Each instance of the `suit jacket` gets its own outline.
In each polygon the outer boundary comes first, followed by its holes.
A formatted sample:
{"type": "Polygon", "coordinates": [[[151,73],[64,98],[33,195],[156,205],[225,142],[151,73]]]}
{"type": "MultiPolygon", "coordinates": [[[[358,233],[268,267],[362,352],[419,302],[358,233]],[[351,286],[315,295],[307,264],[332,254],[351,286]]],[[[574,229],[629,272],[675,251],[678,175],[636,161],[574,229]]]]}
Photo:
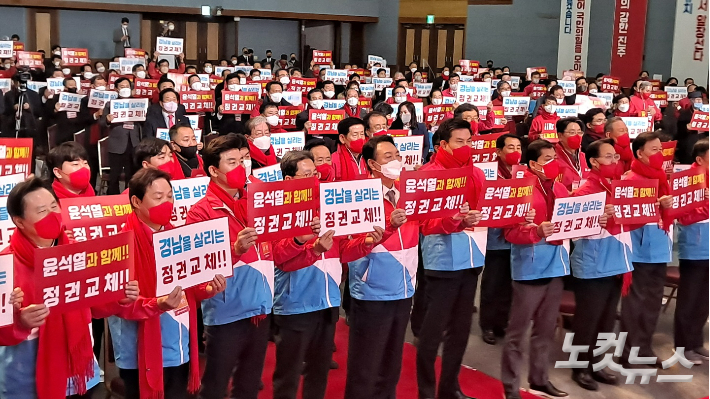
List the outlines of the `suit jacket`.
{"type": "Polygon", "coordinates": [[[253,61],[254,61],[252,57],[250,57],[243,55],[239,55],[237,58],[237,62],[240,63],[248,64],[249,65],[253,65],[253,61]]]}
{"type": "MultiPolygon", "coordinates": [[[[152,104],[148,109],[146,120],[143,125],[143,137],[157,137],[157,129],[162,128],[168,128],[162,112],[162,107],[158,104],[152,104]]],[[[190,121],[185,115],[185,111],[184,106],[180,105],[175,113],[175,124],[184,124],[190,127],[190,121]]]]}
{"type": "Polygon", "coordinates": [[[47,127],[53,124],[57,124],[57,132],[56,143],[57,145],[74,139],[73,134],[89,126],[94,121],[93,117],[93,113],[88,107],[88,95],[81,99],[80,111],[76,112],[73,118],[69,118],[69,113],[66,111],[55,112],[55,107],[59,99],[59,95],[55,95],[52,99],[47,101],[45,104],[46,115],[48,116],[47,127]]]}
{"type": "MultiPolygon", "coordinates": [[[[113,30],[113,41],[115,44],[114,55],[122,57],[126,54],[124,48],[126,47],[124,41],[120,40],[123,36],[123,31],[122,27],[120,27],[113,30]]],[[[126,31],[129,38],[128,42],[129,48],[133,46],[133,38],[131,34],[131,30],[129,26],[126,31]]]]}
{"type": "MultiPolygon", "coordinates": [[[[23,111],[21,127],[26,129],[24,133],[20,133],[18,137],[38,137],[40,123],[40,119],[43,115],[42,102],[40,96],[35,92],[31,90],[27,90],[25,100],[29,105],[29,109],[23,111]]],[[[2,121],[0,128],[3,137],[15,137],[15,112],[14,105],[18,103],[19,95],[15,88],[4,94],[3,98],[4,102],[3,108],[2,121]]]]}
{"type": "Polygon", "coordinates": [[[120,154],[126,153],[129,144],[133,147],[137,146],[142,138],[142,126],[143,122],[132,122],[132,128],[128,129],[125,127],[131,123],[109,123],[107,117],[110,113],[110,102],[107,102],[104,108],[103,114],[100,121],[101,128],[106,128],[109,130],[107,143],[109,153],[120,154]]]}

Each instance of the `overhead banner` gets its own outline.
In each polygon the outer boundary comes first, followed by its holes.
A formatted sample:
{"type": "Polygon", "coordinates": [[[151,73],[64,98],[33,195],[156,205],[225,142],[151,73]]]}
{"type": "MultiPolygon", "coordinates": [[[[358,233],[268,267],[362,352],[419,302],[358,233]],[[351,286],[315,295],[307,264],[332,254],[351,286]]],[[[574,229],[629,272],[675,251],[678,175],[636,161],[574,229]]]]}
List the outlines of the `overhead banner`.
{"type": "Polygon", "coordinates": [[[616,0],[615,15],[610,68],[611,75],[619,77],[622,86],[628,87],[632,85],[642,67],[643,62],[645,31],[647,8],[647,0],[616,0]]]}
{"type": "Polygon", "coordinates": [[[706,86],[708,77],[708,57],[707,30],[708,0],[678,0],[676,4],[675,29],[673,47],[671,76],[678,76],[680,80],[689,77],[694,78],[696,84],[706,86]]]}
{"type": "Polygon", "coordinates": [[[585,71],[587,66],[588,41],[591,0],[561,0],[560,28],[559,37],[558,54],[557,75],[562,76],[565,70],[585,71]]]}

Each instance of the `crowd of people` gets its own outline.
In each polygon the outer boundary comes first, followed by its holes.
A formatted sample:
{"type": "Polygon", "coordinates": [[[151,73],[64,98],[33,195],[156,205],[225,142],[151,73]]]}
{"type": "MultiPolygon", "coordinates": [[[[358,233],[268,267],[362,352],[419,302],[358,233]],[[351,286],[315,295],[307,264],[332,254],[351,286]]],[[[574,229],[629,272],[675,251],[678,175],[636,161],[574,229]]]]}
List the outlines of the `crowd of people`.
{"type": "MultiPolygon", "coordinates": [[[[583,389],[600,390],[599,384],[618,384],[618,375],[592,368],[597,333],[614,332],[617,309],[621,301],[620,330],[628,333],[620,362],[626,367],[660,367],[660,362],[647,366],[630,364],[635,356],[654,357],[652,338],[662,303],[667,264],[672,261],[675,226],[681,273],[675,317],[675,343],[695,365],[709,359],[702,332],[708,316],[708,202],[675,220],[666,214],[674,203],[663,164],[662,141],[677,140],[676,162],[704,169],[707,181],[708,134],[691,128],[692,113],[709,103],[707,90],[686,78],[687,98],[660,110],[649,96],[653,86],[644,70],[632,86],[615,94],[611,108],[592,107],[576,117],[558,118],[555,106],[586,103],[601,91],[602,73],[594,79],[576,78],[576,93],[567,96],[557,80],[534,73],[514,90],[511,71],[490,61],[475,81],[498,80],[487,107],[488,115],[516,90],[530,95],[535,85],[544,85],[543,93],[523,116],[507,116],[504,127],[494,128],[492,117],[483,118],[479,107],[454,101],[452,111],[441,121],[426,124],[418,118],[415,103],[438,106],[455,97],[463,75],[461,65],[443,67],[436,76],[427,76],[434,86],[426,97],[417,96],[413,84],[427,81],[414,61],[403,72],[392,69],[391,97],[384,88],[372,94],[370,110],[360,105],[365,77],[353,72],[344,86],[325,79],[325,70],[313,63],[303,72],[294,55],[258,60],[248,48],[230,58],[191,66],[178,54],[174,69],[158,52],[123,76],[100,61],[77,68],[64,67],[56,45],[43,68],[21,68],[12,57],[0,62],[0,77],[13,78],[11,89],[3,94],[1,137],[34,137],[37,154],[45,160],[50,185],[37,174],[16,185],[7,199],[7,210],[16,228],[6,252],[15,255],[14,324],[0,328],[0,397],[53,399],[63,397],[88,398],[98,382],[102,331],[92,337],[92,319],[107,318],[119,373],[128,398],[249,398],[258,397],[269,338],[275,341],[274,399],[293,399],[301,389],[303,399],[324,399],[332,362],[335,328],[342,305],[349,327],[348,358],[345,399],[396,398],[406,327],[411,324],[417,345],[416,367],[419,399],[468,399],[459,384],[459,372],[470,335],[477,287],[480,283],[479,321],[485,343],[503,342],[500,376],[507,399],[520,398],[524,347],[529,347],[529,390],[553,397],[569,396],[551,383],[548,373],[563,288],[575,291],[576,312],[571,324],[575,345],[590,345],[578,360],[590,360],[589,368],[573,369],[571,377],[583,389]],[[33,272],[35,249],[72,243],[60,217],[61,199],[96,196],[99,152],[97,142],[107,136],[110,172],[107,194],[127,194],[132,208],[122,231],[134,231],[135,277],[125,288],[126,299],[100,307],[53,314],[34,294],[33,272]],[[387,228],[343,238],[321,230],[317,216],[311,223],[311,234],[260,243],[254,226],[248,226],[246,187],[256,181],[253,170],[279,164],[284,179],[314,179],[323,182],[381,179],[387,228]],[[174,200],[171,182],[197,176],[210,177],[205,197],[188,209],[187,224],[227,217],[234,275],[156,297],[152,233],[169,229],[174,200]],[[555,199],[603,192],[610,204],[612,180],[658,179],[661,216],[656,224],[618,225],[609,205],[599,220],[602,233],[574,240],[572,251],[567,241],[546,241],[556,231],[551,221],[555,199]],[[400,203],[402,160],[389,129],[402,129],[424,137],[420,170],[467,169],[468,200],[454,217],[409,221],[400,203]],[[518,168],[535,180],[533,202],[524,223],[489,229],[484,249],[466,233],[482,220],[476,201],[486,182],[483,173],[472,161],[472,139],[490,133],[505,133],[496,138],[497,179],[513,179],[518,168]],[[59,111],[56,92],[26,90],[26,73],[36,82],[51,77],[64,78],[64,92],[78,92],[74,75],[90,82],[90,89],[115,91],[121,99],[136,97],[135,77],[159,80],[157,90],[144,122],[113,123],[108,103],[101,109],[90,108],[85,97],[78,112],[59,111]],[[305,148],[277,157],[270,139],[286,131],[279,126],[278,107],[291,105],[284,97],[292,78],[316,77],[318,86],[304,94],[304,110],[296,117],[296,130],[305,132],[305,148]],[[215,110],[198,114],[204,135],[198,140],[169,73],[184,74],[191,90],[203,90],[198,74],[213,74],[217,66],[252,66],[251,72],[226,70],[214,90],[215,110]],[[260,80],[261,68],[274,72],[253,112],[224,114],[221,92],[260,80]],[[309,109],[322,109],[324,100],[343,98],[346,116],[333,135],[310,134],[309,109]],[[649,116],[650,130],[630,139],[623,116],[649,116]],[[56,143],[48,143],[45,132],[53,124],[57,129],[56,143]],[[157,129],[169,129],[169,141],[157,138],[157,129]],[[74,132],[88,131],[85,142],[74,141],[74,132]],[[442,345],[441,368],[437,374],[434,362],[442,345]],[[201,374],[198,359],[201,351],[207,361],[201,374]],[[25,109],[18,126],[18,109],[25,109]]],[[[117,49],[131,47],[126,18],[115,40],[117,49]]],[[[386,74],[381,64],[366,65],[374,77],[386,74]]],[[[672,77],[664,84],[679,85],[672,77]]]]}

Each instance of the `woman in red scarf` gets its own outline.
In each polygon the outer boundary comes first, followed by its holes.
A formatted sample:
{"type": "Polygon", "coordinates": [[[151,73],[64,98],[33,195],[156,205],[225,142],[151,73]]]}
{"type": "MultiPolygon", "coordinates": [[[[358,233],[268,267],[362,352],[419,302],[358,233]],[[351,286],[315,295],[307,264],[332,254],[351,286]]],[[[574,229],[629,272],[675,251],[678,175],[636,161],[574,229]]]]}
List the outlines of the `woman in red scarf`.
{"type": "Polygon", "coordinates": [[[245,135],[248,141],[252,162],[252,170],[263,167],[275,165],[279,162],[274,149],[271,143],[271,135],[267,121],[263,116],[258,116],[250,119],[246,124],[246,131],[245,135]]]}
{"type": "Polygon", "coordinates": [[[332,156],[332,161],[335,172],[335,181],[347,181],[365,179],[368,175],[366,166],[361,154],[364,145],[366,141],[364,122],[358,118],[347,118],[338,124],[339,140],[338,149],[332,156]]]}
{"type": "Polygon", "coordinates": [[[553,95],[549,94],[542,97],[538,100],[540,105],[538,109],[537,115],[533,118],[528,135],[530,142],[540,138],[553,142],[557,142],[555,124],[560,119],[556,112],[557,103],[556,99],[553,95]]]}
{"type": "Polygon", "coordinates": [[[633,114],[630,110],[631,106],[629,97],[622,93],[614,97],[612,101],[613,105],[613,109],[612,110],[611,115],[618,117],[627,117],[638,116],[637,114],[633,114]]]}
{"type": "Polygon", "coordinates": [[[50,151],[47,158],[48,169],[52,172],[54,179],[52,187],[57,196],[61,199],[67,198],[92,197],[96,194],[90,184],[91,173],[89,168],[88,159],[88,154],[84,147],[74,141],[70,141],[61,144],[50,151]]]}
{"type": "MultiPolygon", "coordinates": [[[[117,303],[108,304],[99,308],[87,308],[54,314],[35,295],[34,276],[35,254],[37,249],[72,243],[64,232],[58,199],[38,177],[17,184],[7,199],[7,210],[16,227],[9,246],[2,254],[14,254],[15,293],[19,294],[23,305],[16,314],[14,324],[0,329],[0,342],[5,346],[0,346],[0,372],[4,377],[0,383],[0,392],[9,397],[31,397],[41,399],[63,398],[69,396],[80,398],[89,398],[88,391],[99,382],[99,368],[92,351],[91,330],[90,326],[92,316],[100,318],[119,312],[122,307],[117,303]]],[[[125,289],[127,298],[121,302],[131,303],[138,297],[138,284],[132,280],[125,289]]]]}
{"type": "Polygon", "coordinates": [[[126,384],[126,399],[188,398],[188,391],[194,393],[199,387],[197,320],[196,308],[202,300],[224,290],[226,282],[220,274],[211,282],[186,290],[176,287],[169,295],[157,298],[155,289],[157,279],[152,236],[154,232],[171,229],[170,221],[173,206],[172,187],[167,173],[157,169],[146,168],[137,172],[129,183],[129,195],[133,211],[128,217],[124,231],[133,231],[136,247],[135,276],[143,288],[142,296],[147,306],[160,311],[141,315],[125,313],[109,319],[119,373],[126,384]],[[127,317],[138,322],[126,320],[127,317]]]}

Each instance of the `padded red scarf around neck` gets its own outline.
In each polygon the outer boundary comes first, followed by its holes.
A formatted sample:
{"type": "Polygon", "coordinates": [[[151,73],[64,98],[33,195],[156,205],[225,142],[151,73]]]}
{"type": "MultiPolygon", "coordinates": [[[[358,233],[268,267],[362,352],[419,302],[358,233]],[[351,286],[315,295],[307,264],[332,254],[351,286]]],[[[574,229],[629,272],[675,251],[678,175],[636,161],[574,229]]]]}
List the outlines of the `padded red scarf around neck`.
{"type": "Polygon", "coordinates": [[[249,140],[250,154],[251,158],[263,166],[271,166],[277,164],[277,160],[273,146],[270,146],[269,151],[269,156],[263,151],[259,149],[249,140]]]}
{"type": "Polygon", "coordinates": [[[52,184],[52,188],[55,193],[59,199],[72,198],[87,197],[91,197],[95,196],[95,192],[92,186],[88,185],[85,190],[78,193],[75,193],[67,189],[64,185],[59,182],[56,178],[52,184]]]}
{"type": "Polygon", "coordinates": [[[498,158],[498,175],[503,178],[506,179],[511,179],[512,177],[512,172],[508,169],[506,165],[502,160],[502,159],[498,158]]]}
{"type": "Polygon", "coordinates": [[[236,199],[228,193],[221,187],[211,180],[207,190],[221,200],[226,205],[230,208],[240,223],[242,223],[246,228],[246,197],[244,194],[244,190],[239,190],[240,198],[236,199]]]}
{"type": "Polygon", "coordinates": [[[360,172],[359,165],[359,161],[356,161],[354,156],[346,146],[342,144],[338,144],[338,149],[337,153],[340,158],[340,164],[342,169],[341,174],[341,181],[348,181],[359,180],[365,178],[360,172]]]}
{"type": "MultiPolygon", "coordinates": [[[[86,394],[86,381],[93,377],[94,358],[89,325],[91,321],[91,312],[89,308],[57,314],[50,313],[45,322],[39,329],[37,358],[36,359],[36,386],[38,398],[65,398],[68,378],[72,380],[78,394],[86,394]]],[[[37,246],[28,239],[18,228],[10,239],[10,246],[15,258],[14,266],[16,283],[25,293],[23,304],[41,303],[41,298],[34,298],[34,263],[37,246]]],[[[58,240],[58,245],[68,244],[69,240],[64,232],[58,240]]]]}
{"type": "MultiPolygon", "coordinates": [[[[658,180],[658,198],[672,193],[667,179],[666,172],[663,170],[656,169],[636,159],[634,159],[631,164],[631,171],[648,179],[654,179],[658,180]]],[[[661,218],[663,222],[663,230],[669,232],[671,224],[672,224],[674,219],[668,216],[668,212],[661,208],[661,218]]]]}
{"type": "Polygon", "coordinates": [[[625,162],[630,162],[633,158],[633,154],[630,145],[625,147],[623,147],[616,143],[614,143],[614,147],[616,152],[620,155],[620,159],[625,162]]]}
{"type": "MultiPolygon", "coordinates": [[[[140,398],[145,399],[164,399],[162,343],[160,316],[155,316],[138,322],[138,358],[140,398]]],[[[152,230],[139,219],[134,211],[127,218],[126,225],[123,231],[133,231],[136,245],[135,274],[141,291],[141,295],[148,298],[155,297],[157,280],[152,234],[152,230]]],[[[189,328],[190,340],[189,344],[190,372],[188,379],[188,390],[192,393],[196,392],[199,387],[199,359],[198,349],[196,301],[192,290],[184,290],[189,308],[189,328]]],[[[167,224],[163,229],[171,229],[172,225],[167,224]]]]}
{"type": "Polygon", "coordinates": [[[462,168],[460,167],[468,166],[472,164],[472,159],[470,156],[464,164],[455,159],[452,154],[451,154],[441,147],[438,152],[437,150],[436,162],[440,164],[447,169],[462,168]]]}

